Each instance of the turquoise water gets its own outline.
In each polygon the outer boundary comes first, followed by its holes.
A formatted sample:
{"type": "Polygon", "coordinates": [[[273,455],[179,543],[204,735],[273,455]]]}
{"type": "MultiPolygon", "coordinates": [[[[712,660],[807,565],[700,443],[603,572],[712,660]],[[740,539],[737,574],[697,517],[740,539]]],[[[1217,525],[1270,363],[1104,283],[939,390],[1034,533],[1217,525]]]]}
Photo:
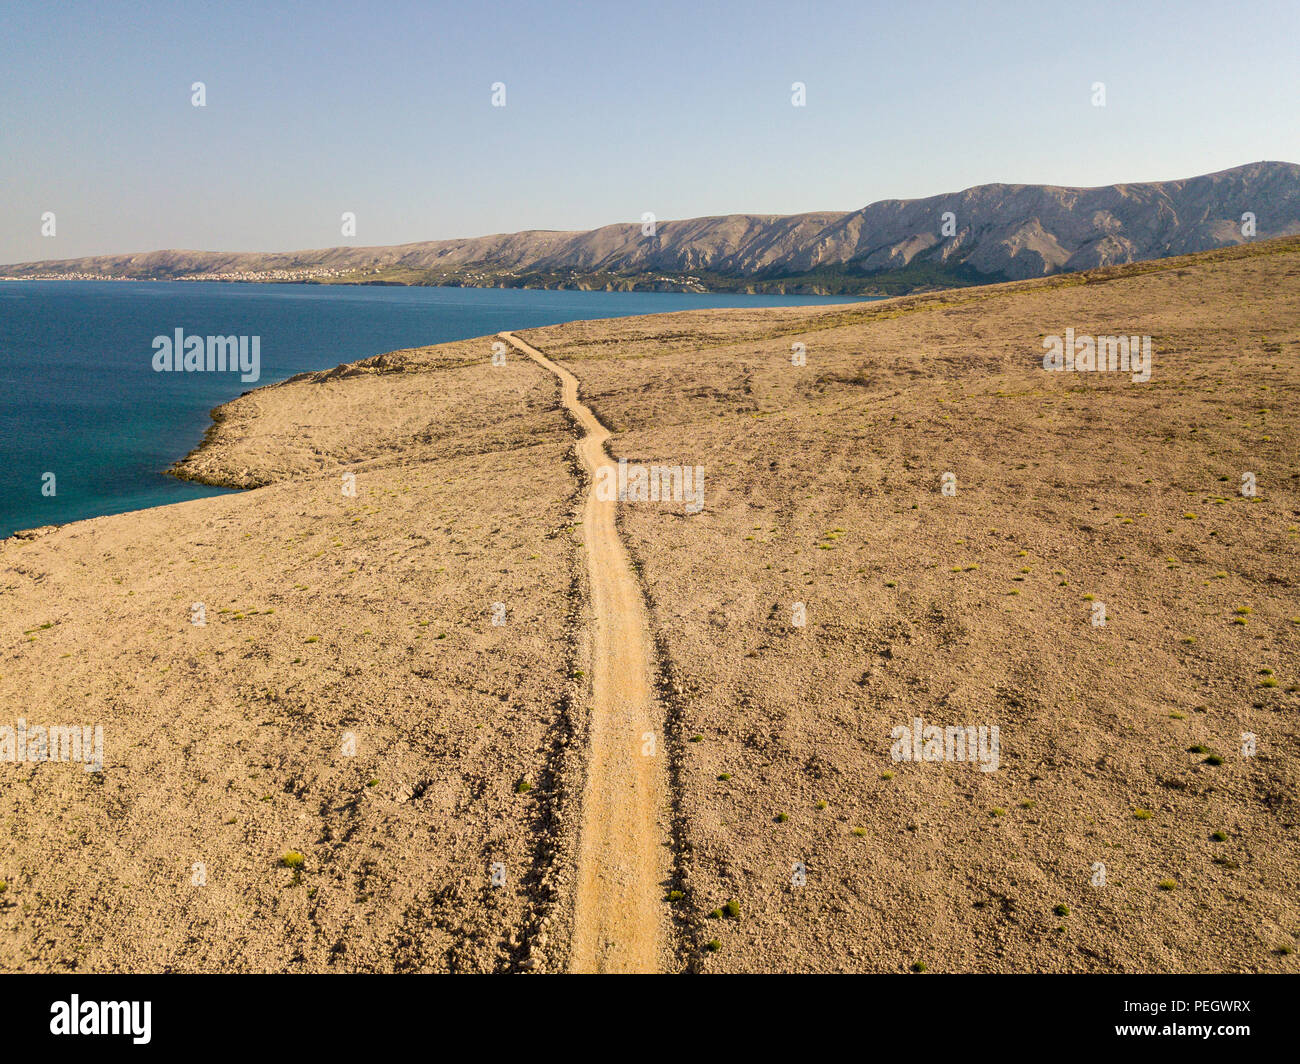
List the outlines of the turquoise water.
{"type": "Polygon", "coordinates": [[[387,351],[569,321],[694,309],[845,302],[846,298],[477,289],[90,281],[86,282],[0,282],[0,538],[19,529],[154,506],[223,492],[169,478],[161,472],[197,445],[209,425],[208,410],[252,388],[387,351]],[[154,337],[173,335],[178,328],[186,335],[260,336],[260,380],[247,384],[232,372],[154,372],[154,337]],[[42,494],[50,473],[54,474],[54,495],[42,494]]]}

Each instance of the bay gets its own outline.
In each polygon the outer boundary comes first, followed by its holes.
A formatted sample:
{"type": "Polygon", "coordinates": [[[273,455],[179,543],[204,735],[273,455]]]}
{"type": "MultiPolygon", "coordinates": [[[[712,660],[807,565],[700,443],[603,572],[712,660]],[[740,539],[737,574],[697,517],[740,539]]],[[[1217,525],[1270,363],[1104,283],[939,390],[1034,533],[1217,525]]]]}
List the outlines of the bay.
{"type": "Polygon", "coordinates": [[[806,305],[849,302],[846,297],[556,291],[545,290],[172,282],[0,282],[0,538],[22,529],[155,506],[221,493],[223,489],[185,483],[163,472],[198,444],[210,423],[209,410],[251,388],[393,350],[572,321],[708,308],[806,305]],[[178,329],[187,335],[260,336],[260,380],[243,384],[237,372],[161,373],[152,370],[153,339],[178,329]]]}

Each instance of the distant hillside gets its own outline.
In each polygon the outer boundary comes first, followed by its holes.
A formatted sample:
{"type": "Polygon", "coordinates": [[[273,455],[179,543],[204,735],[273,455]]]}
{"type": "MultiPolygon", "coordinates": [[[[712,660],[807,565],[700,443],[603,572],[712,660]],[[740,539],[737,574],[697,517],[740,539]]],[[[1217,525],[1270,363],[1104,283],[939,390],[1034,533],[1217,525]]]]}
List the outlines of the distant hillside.
{"type": "Polygon", "coordinates": [[[21,277],[300,281],[513,287],[720,290],[895,294],[934,287],[1013,280],[1200,251],[1244,242],[1242,214],[1254,214],[1258,238],[1300,233],[1300,164],[1260,162],[1185,180],[1091,188],[993,184],[919,200],[884,200],[850,213],[815,213],[790,216],[737,215],[659,222],[653,236],[643,235],[641,224],[617,224],[585,232],[538,231],[383,247],[348,247],[280,253],[224,253],[175,250],[1,266],[0,276],[21,277]],[[951,212],[950,235],[944,233],[944,214],[951,212]]]}

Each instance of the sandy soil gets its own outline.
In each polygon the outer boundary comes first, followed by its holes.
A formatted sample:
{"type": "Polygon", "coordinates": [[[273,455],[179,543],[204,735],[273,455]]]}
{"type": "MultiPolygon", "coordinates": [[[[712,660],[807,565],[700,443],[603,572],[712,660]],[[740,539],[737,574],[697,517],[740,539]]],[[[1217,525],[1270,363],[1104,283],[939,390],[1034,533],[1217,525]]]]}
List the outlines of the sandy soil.
{"type": "Polygon", "coordinates": [[[544,963],[548,936],[542,907],[571,862],[555,849],[566,811],[554,778],[585,723],[571,720],[571,628],[582,625],[571,524],[578,498],[569,463],[570,431],[554,405],[553,382],[523,360],[494,368],[484,343],[405,355],[406,373],[298,381],[237,401],[224,426],[255,402],[266,447],[253,444],[234,470],[280,481],[257,491],[70,525],[37,541],[0,544],[0,697],[8,722],[101,724],[106,768],[95,775],[74,764],[0,764],[0,966],[7,970],[501,970],[544,963]],[[316,441],[279,452],[274,445],[301,422],[316,441]],[[342,494],[343,469],[355,475],[355,498],[342,494]],[[195,602],[205,604],[206,625],[190,623],[195,602]],[[305,857],[297,871],[281,863],[293,851],[305,857]],[[492,624],[497,602],[505,604],[504,625],[492,624]],[[502,866],[504,886],[492,885],[493,864],[502,866]],[[459,365],[475,349],[477,368],[459,365]]]}
{"type": "Polygon", "coordinates": [[[1300,919],[1297,756],[1300,752],[1300,445],[1294,416],[1300,383],[1300,246],[1292,240],[1240,255],[1200,256],[1064,279],[845,308],[682,315],[529,331],[524,336],[579,377],[587,403],[615,430],[612,453],[640,462],[699,463],[708,469],[705,513],[688,519],[672,504],[627,505],[621,520],[653,605],[652,622],[680,694],[672,705],[691,883],[685,900],[705,971],[942,971],[1293,971],[1300,919]],[[1042,337],[1064,331],[1153,334],[1153,379],[1044,372],[1042,337]],[[931,724],[1000,726],[1001,768],[986,774],[970,763],[894,762],[891,730],[918,717],[931,724]],[[1256,473],[1258,497],[1239,494],[1242,471],[1256,473]],[[807,366],[791,366],[791,344],[806,344],[807,366]],[[1242,733],[1257,735],[1257,755],[1242,757],[1242,733]],[[943,473],[956,474],[956,495],[941,494],[943,473]],[[739,918],[709,917],[735,899],[739,918]],[[1106,605],[1106,626],[1092,626],[1095,603],[1106,605]],[[801,601],[807,625],[791,624],[801,601]]]}
{"type": "Polygon", "coordinates": [[[588,423],[585,459],[550,372],[519,354],[492,366],[490,338],[392,355],[257,391],[229,405],[183,474],[259,490],[70,525],[41,538],[0,543],[0,697],[13,719],[104,726],[105,767],[0,762],[0,967],[9,970],[541,970],[640,966],[652,925],[658,966],[668,971],[1294,971],[1299,919],[1300,445],[1294,419],[1300,376],[1300,240],[1081,274],[855,306],[699,312],[529,330],[518,338],[576,378],[583,404],[609,429],[612,458],[705,469],[703,513],[672,502],[620,504],[617,527],[643,598],[653,689],[634,698],[663,728],[654,762],[620,741],[620,677],[646,675],[644,639],[615,632],[640,606],[613,607],[587,576],[621,572],[618,545],[587,510],[596,426],[588,423]],[[1065,331],[1151,335],[1152,379],[1044,372],[1042,338],[1065,331]],[[999,727],[1000,765],[895,760],[893,730],[919,717],[929,725],[999,727]],[[641,872],[605,871],[638,898],[622,916],[590,874],[650,837],[661,843],[654,899],[641,872]],[[636,828],[601,816],[655,807],[659,822],[636,828]],[[662,798],[632,787],[641,766],[661,772],[662,798]],[[630,655],[600,690],[595,664],[630,655]],[[1242,473],[1256,475],[1258,495],[1240,494],[1242,473]],[[206,626],[191,625],[192,603],[206,603],[206,626]]]}

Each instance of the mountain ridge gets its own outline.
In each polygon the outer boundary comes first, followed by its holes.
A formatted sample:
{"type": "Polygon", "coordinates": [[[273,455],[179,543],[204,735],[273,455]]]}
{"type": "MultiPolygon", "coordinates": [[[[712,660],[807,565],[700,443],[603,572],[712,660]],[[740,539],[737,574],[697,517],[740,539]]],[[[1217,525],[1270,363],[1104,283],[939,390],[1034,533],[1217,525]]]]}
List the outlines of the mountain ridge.
{"type": "Polygon", "coordinates": [[[5,278],[129,279],[451,285],[497,287],[717,290],[892,294],[947,286],[1017,280],[1200,251],[1300,232],[1300,164],[1263,161],[1189,178],[1093,187],[995,183],[912,200],[880,200],[852,212],[816,211],[793,215],[730,214],[658,222],[647,236],[639,223],[616,223],[585,231],[535,230],[385,246],[342,246],[286,252],[211,252],[175,249],[0,266],[5,278]],[[1255,217],[1255,236],[1242,233],[1247,212],[1255,217]]]}

